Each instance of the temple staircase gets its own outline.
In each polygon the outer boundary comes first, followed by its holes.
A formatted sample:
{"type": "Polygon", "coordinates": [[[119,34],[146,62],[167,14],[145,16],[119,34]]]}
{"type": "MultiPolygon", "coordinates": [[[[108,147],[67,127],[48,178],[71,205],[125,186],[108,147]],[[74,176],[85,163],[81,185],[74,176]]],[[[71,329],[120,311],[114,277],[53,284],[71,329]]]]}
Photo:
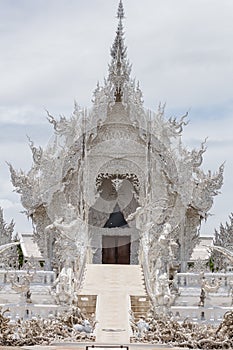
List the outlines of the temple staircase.
{"type": "Polygon", "coordinates": [[[138,318],[147,312],[149,305],[148,297],[146,293],[143,273],[140,265],[129,265],[87,264],[83,281],[79,294],[83,298],[90,298],[90,296],[97,296],[96,303],[96,317],[97,323],[95,331],[96,338],[96,342],[104,344],[125,344],[129,343],[132,332],[130,325],[130,310],[134,311],[138,318]]]}

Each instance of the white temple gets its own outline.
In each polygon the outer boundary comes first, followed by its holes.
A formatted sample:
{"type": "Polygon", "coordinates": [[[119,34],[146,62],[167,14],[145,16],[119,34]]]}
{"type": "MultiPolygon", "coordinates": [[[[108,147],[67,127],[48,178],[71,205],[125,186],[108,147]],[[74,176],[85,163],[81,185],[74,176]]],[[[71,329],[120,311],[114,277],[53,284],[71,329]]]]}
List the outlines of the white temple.
{"type": "MultiPolygon", "coordinates": [[[[131,78],[131,66],[128,60],[123,31],[124,9],[120,0],[117,14],[118,24],[115,38],[110,51],[111,59],[103,86],[97,85],[93,95],[93,104],[90,110],[82,108],[76,104],[71,118],[61,117],[57,120],[48,111],[48,121],[53,127],[54,135],[45,149],[38,147],[29,139],[34,164],[29,172],[17,171],[9,164],[12,182],[21,199],[26,214],[32,223],[33,232],[16,236],[22,245],[11,241],[15,223],[6,224],[0,208],[0,317],[7,315],[9,324],[15,327],[10,336],[14,345],[20,338],[25,343],[25,327],[23,322],[32,321],[26,333],[31,334],[31,327],[40,333],[36,344],[44,342],[41,329],[43,317],[46,330],[51,325],[52,331],[46,333],[50,342],[65,340],[81,341],[80,331],[93,334],[91,340],[101,344],[127,344],[131,341],[141,341],[149,329],[145,319],[150,323],[150,342],[174,342],[174,333],[178,344],[184,345],[184,337],[188,330],[184,321],[182,331],[177,331],[172,322],[183,321],[189,318],[193,323],[189,329],[193,334],[185,338],[187,348],[196,335],[196,323],[220,325],[217,332],[213,327],[210,341],[221,346],[224,338],[231,349],[226,323],[232,324],[233,300],[233,274],[229,269],[213,272],[208,262],[213,250],[224,256],[223,267],[232,262],[232,251],[223,247],[213,246],[213,240],[200,238],[200,226],[202,221],[207,219],[214,197],[218,194],[223,182],[223,164],[214,174],[209,170],[206,174],[201,168],[206,145],[204,140],[199,149],[188,150],[182,143],[182,132],[188,122],[186,113],[179,119],[165,117],[165,106],[159,105],[156,112],[145,109],[139,84],[131,78]],[[1,313],[3,306],[7,310],[1,313]]],[[[203,334],[200,326],[198,343],[194,341],[195,348],[202,348],[203,334]]],[[[28,344],[36,340],[33,334],[28,344]]],[[[207,338],[211,329],[206,327],[207,338]]]]}
{"type": "Polygon", "coordinates": [[[164,107],[160,105],[157,111],[148,110],[143,106],[142,92],[137,82],[131,78],[131,66],[128,60],[123,31],[124,9],[120,0],[117,16],[118,24],[115,38],[110,51],[111,59],[103,86],[97,85],[93,95],[93,107],[87,111],[76,104],[71,118],[60,117],[58,120],[48,113],[48,120],[54,129],[54,138],[45,149],[36,146],[30,141],[34,164],[28,173],[17,171],[10,165],[12,182],[33,225],[33,235],[48,270],[56,269],[59,273],[66,265],[79,279],[86,264],[103,264],[138,265],[142,266],[149,295],[156,302],[156,294],[163,281],[171,280],[177,271],[185,272],[194,248],[198,242],[201,222],[207,218],[215,196],[223,184],[223,166],[215,173],[210,172],[205,173],[201,168],[203,154],[206,150],[205,140],[198,149],[187,150],[181,141],[183,129],[187,122],[187,113],[179,119],[166,117],[164,107]]]}

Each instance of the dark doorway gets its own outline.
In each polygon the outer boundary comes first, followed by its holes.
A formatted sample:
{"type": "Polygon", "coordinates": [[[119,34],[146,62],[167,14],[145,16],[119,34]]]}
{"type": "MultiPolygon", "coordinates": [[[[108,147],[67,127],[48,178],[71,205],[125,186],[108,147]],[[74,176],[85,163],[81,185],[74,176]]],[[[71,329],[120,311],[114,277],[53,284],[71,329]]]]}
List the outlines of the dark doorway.
{"type": "Polygon", "coordinates": [[[130,236],[103,236],[102,239],[102,263],[105,264],[130,264],[130,236]]]}
{"type": "Polygon", "coordinates": [[[128,227],[128,225],[126,221],[122,212],[118,211],[111,213],[108,220],[107,221],[104,226],[104,228],[109,228],[122,227],[128,227]]]}

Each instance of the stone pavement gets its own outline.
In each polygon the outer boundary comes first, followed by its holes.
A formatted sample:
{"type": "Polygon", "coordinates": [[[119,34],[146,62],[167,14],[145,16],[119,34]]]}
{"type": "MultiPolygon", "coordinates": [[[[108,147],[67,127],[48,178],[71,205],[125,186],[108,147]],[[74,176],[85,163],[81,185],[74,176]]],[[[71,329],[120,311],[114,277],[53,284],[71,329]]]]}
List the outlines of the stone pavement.
{"type": "Polygon", "coordinates": [[[108,344],[122,344],[129,343],[131,334],[131,328],[129,322],[130,296],[145,296],[146,294],[143,275],[140,265],[124,265],[91,264],[87,265],[83,284],[79,293],[81,295],[97,295],[96,316],[97,323],[95,331],[96,341],[97,343],[108,344]]]}
{"type": "MultiPolygon", "coordinates": [[[[92,347],[93,343],[90,344],[86,343],[62,343],[58,344],[55,344],[51,346],[34,346],[22,347],[21,349],[26,350],[80,350],[86,350],[86,347],[89,346],[88,349],[91,350],[91,345],[92,347]]],[[[123,350],[125,350],[127,346],[129,350],[173,350],[187,350],[187,348],[183,348],[173,347],[167,345],[159,344],[140,344],[136,343],[138,344],[124,344],[123,346],[123,350]]],[[[105,344],[106,345],[94,343],[96,344],[94,344],[97,350],[121,350],[116,344],[109,347],[109,345],[105,344]],[[100,346],[98,349],[98,345],[100,346]]],[[[8,348],[8,347],[0,347],[0,350],[8,350],[8,348]]],[[[10,349],[19,349],[21,348],[9,348],[10,349]]]]}

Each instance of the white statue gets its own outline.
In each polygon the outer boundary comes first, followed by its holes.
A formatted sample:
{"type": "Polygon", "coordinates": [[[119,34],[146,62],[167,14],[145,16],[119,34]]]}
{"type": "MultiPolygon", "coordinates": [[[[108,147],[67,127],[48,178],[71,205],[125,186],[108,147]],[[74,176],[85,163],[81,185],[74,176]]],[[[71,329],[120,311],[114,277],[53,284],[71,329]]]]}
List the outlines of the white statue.
{"type": "Polygon", "coordinates": [[[141,317],[137,323],[138,333],[138,337],[141,337],[139,338],[143,337],[145,333],[149,330],[149,324],[146,322],[144,317],[141,317]]]}
{"type": "MultiPolygon", "coordinates": [[[[153,295],[152,296],[154,307],[159,307],[159,311],[166,313],[168,312],[170,307],[174,301],[176,296],[178,296],[178,290],[173,289],[172,281],[169,280],[170,270],[172,269],[174,275],[174,249],[177,245],[174,241],[171,236],[172,230],[170,223],[165,223],[162,231],[159,237],[155,236],[152,236],[152,241],[147,256],[147,260],[149,272],[151,289],[153,295]]],[[[145,248],[143,252],[146,252],[145,248]]]]}
{"type": "Polygon", "coordinates": [[[170,307],[173,303],[175,299],[176,295],[171,293],[171,291],[169,287],[169,279],[167,273],[163,273],[165,274],[160,275],[157,280],[156,282],[155,295],[157,306],[156,304],[158,312],[166,313],[168,312],[170,307]]]}
{"type": "Polygon", "coordinates": [[[67,304],[71,305],[76,298],[75,290],[76,288],[76,281],[74,273],[72,269],[69,265],[69,259],[68,259],[65,266],[62,269],[54,283],[51,292],[57,304],[67,304]]]}
{"type": "Polygon", "coordinates": [[[84,319],[82,323],[83,324],[74,324],[73,326],[74,330],[75,330],[79,332],[83,332],[88,333],[88,334],[93,332],[93,328],[89,320],[85,319],[84,319]]]}
{"type": "Polygon", "coordinates": [[[158,240],[158,252],[159,256],[165,263],[165,260],[167,264],[171,262],[173,260],[174,256],[174,250],[177,246],[176,242],[171,238],[172,228],[170,224],[169,223],[165,223],[163,227],[163,230],[158,240]]]}
{"type": "Polygon", "coordinates": [[[61,255],[60,260],[65,261],[67,256],[72,257],[72,262],[70,259],[70,267],[72,266],[77,275],[79,270],[80,271],[83,264],[86,256],[88,255],[88,259],[90,259],[91,253],[90,253],[88,236],[87,227],[86,223],[80,218],[77,215],[74,207],[69,203],[64,217],[56,217],[53,223],[49,225],[45,228],[45,232],[48,236],[53,233],[56,240],[57,244],[59,244],[59,254],[61,255]]]}
{"type": "Polygon", "coordinates": [[[18,293],[20,293],[20,296],[21,302],[31,303],[31,296],[30,285],[32,281],[34,276],[34,272],[30,274],[29,270],[26,275],[22,275],[22,276],[16,274],[12,275],[9,275],[9,279],[11,283],[11,288],[18,293]]]}
{"type": "Polygon", "coordinates": [[[78,238],[81,234],[82,235],[85,229],[85,224],[83,220],[79,218],[77,214],[76,213],[75,208],[69,203],[67,206],[67,211],[66,209],[65,217],[55,217],[55,218],[54,222],[46,227],[45,230],[46,234],[54,231],[54,229],[58,230],[61,236],[69,241],[71,241],[75,242],[78,238]]]}
{"type": "Polygon", "coordinates": [[[135,219],[137,229],[140,230],[140,239],[141,237],[140,243],[139,258],[139,262],[143,264],[143,260],[148,258],[149,247],[150,247],[152,239],[151,231],[154,226],[154,222],[152,219],[152,208],[148,200],[144,200],[144,205],[137,208],[135,212],[130,214],[127,218],[126,221],[128,222],[135,219]]]}
{"type": "Polygon", "coordinates": [[[53,227],[57,229],[61,235],[61,237],[68,240],[69,241],[75,242],[78,241],[79,236],[82,236],[85,228],[85,225],[83,221],[79,218],[74,219],[70,222],[68,223],[67,224],[63,218],[59,218],[54,221],[52,225],[53,225],[53,227]]]}
{"type": "Polygon", "coordinates": [[[126,220],[127,222],[131,221],[135,219],[136,221],[136,228],[142,231],[144,231],[146,224],[148,224],[151,220],[151,211],[148,205],[148,204],[145,203],[145,205],[138,207],[135,212],[130,214],[127,218],[126,220]]]}

